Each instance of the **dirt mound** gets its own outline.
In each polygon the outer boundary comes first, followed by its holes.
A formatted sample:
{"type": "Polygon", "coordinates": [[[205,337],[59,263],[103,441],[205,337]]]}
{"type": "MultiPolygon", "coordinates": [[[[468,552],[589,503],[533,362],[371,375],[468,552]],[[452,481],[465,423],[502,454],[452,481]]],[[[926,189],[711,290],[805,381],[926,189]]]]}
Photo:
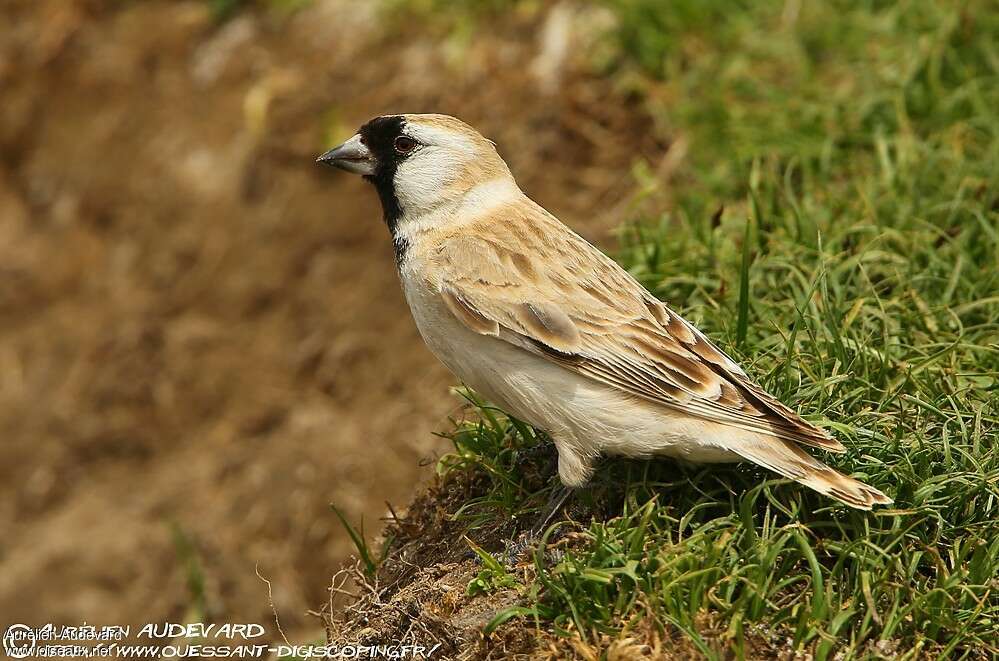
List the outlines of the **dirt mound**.
{"type": "MultiPolygon", "coordinates": [[[[529,584],[536,570],[530,556],[522,559],[507,576],[521,584],[474,592],[468,586],[480,578],[485,566],[472,550],[475,544],[497,559],[504,559],[507,541],[516,539],[532,522],[512,520],[499,514],[483,526],[457,514],[469,501],[488,493],[489,476],[476,470],[456,470],[439,479],[417,496],[408,510],[388,524],[379,554],[385,557],[375,573],[365,574],[360,563],[333,576],[330,601],[323,610],[329,644],[365,646],[382,644],[386,641],[437,648],[432,658],[462,661],[497,659],[547,660],[572,659],[628,661],[640,659],[692,659],[704,657],[687,636],[672,627],[650,621],[623,623],[621,634],[586,633],[586,640],[575,632],[557,634],[552,623],[521,611],[507,618],[501,614],[531,602],[523,585],[529,584]]],[[[594,503],[570,506],[573,520],[584,522],[592,517],[605,518],[620,507],[619,492],[607,484],[597,490],[594,503]]],[[[550,538],[543,561],[550,567],[565,550],[587,543],[581,528],[563,528],[550,538]]],[[[727,636],[727,629],[717,616],[705,613],[698,632],[714,645],[727,636]]],[[[548,459],[532,460],[543,469],[525,480],[524,487],[533,490],[555,477],[554,452],[548,459]]],[[[791,658],[787,652],[770,644],[764,637],[753,634],[749,641],[760,658],[791,658]]]]}
{"type": "Polygon", "coordinates": [[[405,501],[426,474],[425,462],[446,446],[431,434],[457,402],[446,394],[451,379],[423,348],[397,286],[392,254],[373,195],[361,181],[314,168],[313,156],[371,116],[392,110],[456,113],[494,139],[529,194],[597,241],[618,221],[612,212],[630,187],[629,165],[638,156],[660,154],[641,112],[602,81],[586,75],[558,40],[578,17],[544,11],[506,18],[465,46],[413,25],[386,32],[375,3],[317,0],[292,16],[247,12],[219,24],[203,1],[122,3],[109,0],[24,0],[8,4],[0,38],[0,420],[6,458],[0,467],[0,558],[0,612],[21,623],[131,624],[188,618],[269,622],[267,589],[254,570],[271,580],[277,609],[288,632],[319,629],[303,612],[326,601],[327,578],[352,548],[327,504],[334,502],[371,532],[387,501],[405,501]]]}
{"type": "Polygon", "coordinates": [[[360,564],[333,577],[333,586],[346,585],[351,589],[331,591],[332,598],[325,611],[328,642],[372,645],[387,642],[438,647],[433,658],[454,658],[477,659],[489,658],[494,648],[502,648],[504,653],[529,652],[537,647],[535,636],[523,634],[503,639],[499,646],[483,637],[482,630],[500,610],[517,605],[521,598],[515,590],[501,590],[484,597],[471,597],[466,589],[481,568],[464,537],[465,531],[452,515],[469,499],[484,492],[479,484],[485,476],[453,473],[418,496],[406,513],[389,524],[384,536],[385,560],[374,575],[364,575],[360,564]],[[352,597],[346,601],[336,598],[339,594],[352,597]]]}

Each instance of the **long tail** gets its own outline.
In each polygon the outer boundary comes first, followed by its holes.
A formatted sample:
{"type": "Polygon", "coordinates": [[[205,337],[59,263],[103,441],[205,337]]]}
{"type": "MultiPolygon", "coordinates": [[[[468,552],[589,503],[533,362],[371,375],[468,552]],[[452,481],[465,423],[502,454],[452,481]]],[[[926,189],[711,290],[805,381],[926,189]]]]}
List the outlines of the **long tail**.
{"type": "Polygon", "coordinates": [[[870,510],[874,504],[889,504],[894,502],[880,491],[851,477],[842,474],[807,453],[793,442],[773,437],[758,437],[752,440],[741,443],[731,449],[746,459],[840,501],[852,507],[863,510],[870,510]]]}

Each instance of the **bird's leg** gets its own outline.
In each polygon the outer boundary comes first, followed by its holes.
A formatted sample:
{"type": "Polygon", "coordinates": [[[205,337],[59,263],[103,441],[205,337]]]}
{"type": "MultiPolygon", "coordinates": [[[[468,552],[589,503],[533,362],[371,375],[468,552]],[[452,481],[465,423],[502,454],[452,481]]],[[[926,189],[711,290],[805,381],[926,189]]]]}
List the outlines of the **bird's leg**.
{"type": "Polygon", "coordinates": [[[555,515],[565,504],[568,499],[573,495],[575,489],[559,484],[553,491],[548,502],[539,517],[532,526],[528,533],[528,537],[532,539],[539,539],[548,526],[555,515]]]}
{"type": "Polygon", "coordinates": [[[562,509],[566,502],[574,493],[575,489],[559,484],[553,491],[547,503],[529,530],[518,540],[509,544],[507,550],[508,565],[514,566],[522,559],[527,549],[538,541],[558,511],[562,509]]]}

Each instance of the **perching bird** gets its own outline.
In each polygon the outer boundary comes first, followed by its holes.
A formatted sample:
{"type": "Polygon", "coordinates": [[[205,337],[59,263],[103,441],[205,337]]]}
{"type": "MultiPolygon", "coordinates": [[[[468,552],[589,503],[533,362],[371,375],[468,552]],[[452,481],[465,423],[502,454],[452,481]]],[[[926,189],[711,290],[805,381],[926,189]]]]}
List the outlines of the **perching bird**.
{"type": "Polygon", "coordinates": [[[653,296],[626,271],[529,198],[520,189],[492,142],[455,117],[432,114],[385,115],[371,120],[343,144],[323,154],[318,161],[364,176],[377,190],[394,244],[403,289],[419,331],[431,351],[464,383],[511,414],[550,434],[558,451],[558,472],[563,485],[576,488],[588,482],[600,455],[635,457],[669,456],[693,462],[732,462],[748,460],[861,510],[892,502],[883,492],[834,470],[803,450],[802,445],[840,453],[844,446],[764,391],[743,370],[693,326],[653,296]]]}

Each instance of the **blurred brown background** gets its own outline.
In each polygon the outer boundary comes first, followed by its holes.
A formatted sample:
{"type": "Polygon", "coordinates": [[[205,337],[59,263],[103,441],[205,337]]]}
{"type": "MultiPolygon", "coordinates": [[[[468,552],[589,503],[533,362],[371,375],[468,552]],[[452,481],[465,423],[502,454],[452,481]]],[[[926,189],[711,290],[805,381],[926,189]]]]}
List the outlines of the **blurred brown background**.
{"type": "Polygon", "coordinates": [[[456,36],[440,26],[395,18],[383,3],[315,0],[292,12],[254,2],[223,18],[206,1],[2,0],[0,4],[0,501],[0,623],[129,624],[190,619],[271,623],[267,589],[254,570],[271,580],[276,607],[290,636],[320,630],[304,612],[325,602],[329,578],[353,548],[328,506],[335,502],[372,537],[389,501],[401,509],[448,443],[432,435],[459,403],[447,390],[453,380],[422,346],[397,285],[391,248],[374,195],[363,181],[314,166],[315,156],[372,116],[388,112],[443,112],[458,115],[493,139],[529,194],[595,241],[604,244],[631,187],[630,166],[638,156],[662,153],[627,96],[577,67],[601,14],[560,4],[490,18],[489,29],[456,36]]]}

